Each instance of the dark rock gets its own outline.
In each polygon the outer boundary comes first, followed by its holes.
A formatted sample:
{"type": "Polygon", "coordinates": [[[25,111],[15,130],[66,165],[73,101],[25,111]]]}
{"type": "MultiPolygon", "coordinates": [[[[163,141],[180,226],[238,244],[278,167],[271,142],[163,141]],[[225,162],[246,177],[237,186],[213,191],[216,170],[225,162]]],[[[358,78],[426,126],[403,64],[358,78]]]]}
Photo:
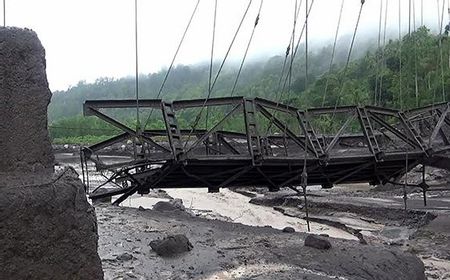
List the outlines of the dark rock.
{"type": "Polygon", "coordinates": [[[154,210],[162,212],[172,211],[181,210],[185,211],[185,208],[181,199],[171,199],[173,200],[165,201],[160,201],[156,203],[153,207],[153,211],[154,210]]]}
{"type": "Polygon", "coordinates": [[[294,233],[295,231],[295,229],[291,227],[284,227],[282,231],[286,233],[294,233]]]}
{"type": "Polygon", "coordinates": [[[133,259],[133,255],[128,253],[122,253],[124,254],[119,254],[121,255],[117,256],[117,260],[124,261],[128,261],[133,259]]]}
{"type": "Polygon", "coordinates": [[[159,255],[165,257],[169,257],[177,255],[181,253],[191,251],[193,246],[185,235],[181,234],[169,236],[161,240],[154,240],[150,242],[151,248],[159,255]]]}
{"type": "Polygon", "coordinates": [[[325,237],[329,237],[329,235],[327,234],[320,234],[320,236],[325,237]]]}
{"type": "Polygon", "coordinates": [[[331,248],[332,247],[330,242],[327,240],[316,235],[311,234],[306,237],[304,245],[310,247],[316,248],[317,249],[326,250],[331,248]]]}
{"type": "Polygon", "coordinates": [[[145,211],[146,209],[144,207],[140,206],[139,205],[138,211],[145,211]]]}

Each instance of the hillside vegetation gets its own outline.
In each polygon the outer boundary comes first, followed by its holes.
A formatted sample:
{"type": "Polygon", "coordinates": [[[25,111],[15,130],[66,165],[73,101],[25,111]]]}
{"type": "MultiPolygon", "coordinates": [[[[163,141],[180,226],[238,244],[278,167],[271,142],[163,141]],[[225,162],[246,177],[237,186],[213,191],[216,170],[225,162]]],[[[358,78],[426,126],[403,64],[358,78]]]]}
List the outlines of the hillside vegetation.
{"type": "MultiPolygon", "coordinates": [[[[363,55],[358,55],[346,65],[348,49],[341,47],[337,49],[333,65],[329,72],[332,49],[332,45],[314,51],[309,55],[308,82],[306,86],[304,53],[299,52],[290,71],[290,58],[285,59],[285,55],[272,57],[266,61],[250,62],[246,63],[238,81],[234,96],[262,97],[291,104],[301,108],[355,104],[360,105],[369,104],[392,108],[409,108],[448,100],[448,90],[450,85],[449,56],[450,43],[448,38],[432,34],[426,27],[421,27],[414,33],[404,36],[402,40],[389,40],[383,48],[375,49],[377,43],[375,39],[366,47],[363,55]]],[[[118,134],[116,129],[93,117],[82,117],[82,104],[87,99],[122,99],[135,97],[135,82],[132,77],[118,79],[100,78],[93,83],[80,82],[67,90],[54,93],[49,109],[49,117],[51,136],[59,142],[91,142],[96,140],[95,136],[104,136],[118,134]]],[[[172,69],[167,82],[161,93],[161,98],[169,100],[181,99],[204,98],[208,92],[209,65],[201,65],[187,66],[181,65],[172,69]]],[[[162,70],[157,73],[140,76],[139,88],[140,98],[156,98],[167,70],[162,70]]],[[[237,67],[226,67],[222,72],[210,96],[230,96],[237,73],[237,67]]],[[[136,123],[135,110],[122,110],[116,112],[114,117],[123,120],[132,126],[136,123]]],[[[148,112],[141,112],[147,128],[163,128],[163,123],[155,113],[146,123],[148,112]]],[[[180,122],[187,126],[196,117],[196,112],[185,112],[180,117],[180,122]]],[[[219,110],[209,113],[209,119],[218,118],[225,112],[219,110]]],[[[214,66],[215,72],[220,67],[218,62],[214,66]]]]}

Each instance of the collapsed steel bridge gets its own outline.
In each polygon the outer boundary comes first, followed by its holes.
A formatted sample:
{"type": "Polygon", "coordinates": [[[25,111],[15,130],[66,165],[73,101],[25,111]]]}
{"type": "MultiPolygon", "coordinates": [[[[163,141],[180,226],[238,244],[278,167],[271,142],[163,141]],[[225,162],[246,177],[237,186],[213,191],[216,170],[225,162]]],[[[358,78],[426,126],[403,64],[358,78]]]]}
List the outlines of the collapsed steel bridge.
{"type": "MultiPolygon", "coordinates": [[[[86,101],[84,105],[84,115],[97,117],[121,130],[121,134],[81,150],[82,167],[87,167],[86,160],[92,160],[98,170],[111,170],[113,175],[89,195],[93,199],[121,195],[114,203],[119,204],[133,193],[146,194],[153,188],[207,188],[211,192],[217,192],[220,188],[246,186],[264,186],[275,192],[282,187],[317,185],[329,188],[336,184],[349,183],[363,183],[378,184],[393,183],[405,173],[420,164],[450,169],[446,155],[450,148],[450,103],[443,103],[407,111],[402,111],[371,106],[347,106],[332,108],[317,108],[306,110],[260,98],[228,97],[167,102],[163,100],[139,100],[139,110],[151,110],[154,119],[159,118],[164,124],[164,129],[142,130],[131,128],[114,117],[116,110],[136,109],[136,100],[98,100],[86,101]],[[127,163],[106,165],[96,155],[103,149],[131,140],[134,144],[133,155],[127,163]],[[181,125],[178,118],[188,111],[213,115],[222,117],[211,120],[201,129],[181,125]],[[117,188],[100,191],[109,182],[114,182],[117,188]]],[[[423,181],[419,186],[426,192],[427,185],[423,181]]],[[[87,181],[88,175],[83,168],[83,178],[87,181]]]]}

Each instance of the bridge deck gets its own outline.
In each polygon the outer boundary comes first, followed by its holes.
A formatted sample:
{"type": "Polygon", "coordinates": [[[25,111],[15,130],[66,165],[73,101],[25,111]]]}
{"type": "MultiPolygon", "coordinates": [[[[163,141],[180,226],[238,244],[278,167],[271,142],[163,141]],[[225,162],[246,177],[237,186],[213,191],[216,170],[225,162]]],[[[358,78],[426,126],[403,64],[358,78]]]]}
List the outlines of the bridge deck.
{"type": "Polygon", "coordinates": [[[123,188],[104,193],[92,193],[91,198],[122,194],[122,199],[136,192],[145,194],[152,188],[206,187],[213,192],[223,187],[250,186],[266,186],[273,190],[289,186],[297,186],[301,184],[330,186],[341,183],[359,183],[364,182],[376,184],[389,182],[421,163],[432,164],[438,160],[434,153],[439,152],[439,163],[450,148],[450,131],[449,104],[445,103],[403,112],[386,108],[349,106],[334,108],[319,108],[303,111],[294,107],[259,98],[232,97],[167,102],[160,100],[140,100],[140,108],[156,111],[166,129],[138,131],[115,119],[112,109],[135,108],[135,100],[116,100],[86,101],[84,108],[85,115],[94,115],[122,130],[122,134],[82,150],[82,160],[93,160],[99,169],[115,169],[114,174],[110,180],[123,184],[123,188]],[[93,155],[105,148],[123,142],[131,138],[135,145],[134,161],[121,167],[106,166],[93,155]],[[208,120],[209,124],[199,117],[201,128],[182,127],[178,121],[179,116],[191,110],[199,116],[207,110],[221,116],[208,120]],[[307,182],[301,176],[306,166],[307,182]],[[234,130],[226,129],[235,126],[234,130]]]}

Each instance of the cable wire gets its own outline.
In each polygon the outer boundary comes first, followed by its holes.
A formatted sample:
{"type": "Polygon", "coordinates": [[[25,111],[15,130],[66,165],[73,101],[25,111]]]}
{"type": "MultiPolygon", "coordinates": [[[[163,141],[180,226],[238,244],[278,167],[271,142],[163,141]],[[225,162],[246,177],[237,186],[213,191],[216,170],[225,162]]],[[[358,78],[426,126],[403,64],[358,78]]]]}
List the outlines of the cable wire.
{"type": "Polygon", "coordinates": [[[218,71],[211,86],[211,91],[208,91],[208,94],[200,109],[200,111],[197,115],[191,127],[190,133],[188,134],[188,138],[184,146],[185,148],[188,143],[192,134],[199,122],[203,111],[209,99],[220,74],[231,50],[236,38],[247,15],[250,7],[252,3],[252,0],[250,0],[237,28],[230,44],[225,55],[225,56],[222,61],[218,71]]]}
{"type": "MultiPolygon", "coordinates": [[[[385,5],[385,17],[384,22],[383,39],[382,58],[382,67],[383,69],[386,68],[386,61],[385,56],[386,50],[385,52],[386,44],[387,25],[388,11],[388,6],[389,8],[388,2],[389,4],[388,0],[386,0],[385,5]]],[[[380,78],[379,94],[378,95],[379,99],[378,104],[381,105],[382,105],[382,92],[384,76],[383,73],[380,78]]]]}
{"type": "Polygon", "coordinates": [[[403,109],[403,105],[402,88],[402,44],[403,46],[401,31],[402,33],[401,24],[401,18],[402,20],[401,13],[401,0],[398,0],[399,15],[398,28],[399,51],[399,98],[400,108],[403,109]]]}
{"type": "Polygon", "coordinates": [[[414,58],[415,78],[415,95],[416,101],[415,106],[418,107],[419,107],[419,98],[418,79],[418,69],[417,60],[418,60],[417,49],[418,45],[417,47],[416,20],[416,11],[415,0],[413,3],[413,15],[414,21],[413,26],[414,34],[414,58]]]}
{"type": "MultiPolygon", "coordinates": [[[[347,58],[345,67],[343,71],[343,77],[347,73],[348,67],[352,53],[354,44],[358,29],[364,4],[365,4],[365,0],[361,0],[360,10],[359,8],[358,16],[354,31],[352,36],[352,40],[350,46],[347,58]]],[[[338,95],[336,99],[333,114],[334,117],[338,104],[339,106],[340,99],[343,93],[344,87],[344,83],[341,79],[341,88],[338,95]]]]}
{"type": "MultiPolygon", "coordinates": [[[[303,26],[296,44],[294,53],[292,54],[293,58],[291,61],[293,63],[295,58],[298,51],[299,46],[304,33],[305,33],[306,27],[306,19],[303,25],[303,26]]],[[[277,104],[277,108],[282,98],[285,91],[286,85],[288,85],[288,75],[287,75],[284,80],[283,86],[281,90],[281,94],[278,99],[277,104]]],[[[312,9],[314,2],[314,0],[313,0],[310,5],[308,9],[308,17],[312,9]]],[[[290,92],[288,92],[288,97],[285,99],[289,100],[290,96],[290,92]]]]}
{"type": "Polygon", "coordinates": [[[424,15],[423,10],[424,12],[423,5],[423,0],[421,0],[421,26],[425,25],[424,24],[424,20],[423,22],[424,15]]]}
{"type": "MultiPolygon", "coordinates": [[[[281,104],[281,101],[283,97],[283,93],[285,92],[285,88],[288,80],[287,74],[284,80],[283,87],[282,89],[278,88],[278,91],[276,95],[276,107],[274,108],[278,109],[281,104]]],[[[303,36],[306,26],[306,18],[302,28],[302,29],[296,44],[294,53],[292,55],[294,59],[296,56],[301,39],[303,36]]],[[[312,0],[312,1],[309,7],[308,6],[306,2],[305,8],[308,12],[307,13],[307,18],[311,12],[314,2],[314,0],[312,0]]],[[[275,116],[271,116],[266,132],[266,134],[268,133],[272,126],[274,119],[275,116]]],[[[286,52],[285,63],[286,61],[291,47],[290,43],[286,52]]],[[[288,94],[288,99],[287,97],[288,101],[290,97],[290,92],[288,94]]],[[[293,63],[294,60],[292,58],[291,62],[293,63]]],[[[280,78],[280,82],[282,78],[282,76],[281,75],[280,78]]],[[[290,104],[286,104],[287,106],[290,104]]],[[[285,126],[286,130],[287,126],[285,126]]],[[[298,12],[297,15],[298,17],[298,12]]],[[[284,69],[284,64],[283,67],[284,69]]]]}
{"type": "Polygon", "coordinates": [[[342,0],[341,3],[340,11],[338,21],[336,30],[334,40],[331,58],[329,68],[326,82],[325,87],[324,93],[322,101],[322,107],[324,107],[328,89],[330,77],[330,75],[332,68],[335,56],[336,51],[337,41],[339,33],[342,17],[345,0],[342,0]]]}
{"type": "Polygon", "coordinates": [[[439,42],[440,62],[441,74],[442,94],[442,101],[444,102],[446,101],[445,92],[444,70],[443,61],[443,57],[442,34],[443,26],[444,14],[445,4],[445,0],[442,0],[442,1],[441,22],[439,35],[440,34],[439,42]]]}
{"type": "Polygon", "coordinates": [[[135,0],[135,7],[134,12],[135,26],[135,85],[136,105],[136,120],[137,118],[136,130],[139,136],[141,128],[140,126],[139,105],[139,73],[138,52],[138,0],[135,0]]]}
{"type": "Polygon", "coordinates": [[[377,105],[378,85],[379,78],[380,72],[380,63],[381,63],[379,58],[378,51],[380,51],[381,47],[381,34],[382,26],[383,6],[383,0],[381,0],[380,3],[380,9],[379,22],[378,35],[377,48],[376,57],[377,61],[376,66],[376,77],[375,84],[374,103],[372,103],[376,106],[377,105]]]}
{"type": "Polygon", "coordinates": [[[259,24],[260,16],[264,0],[261,0],[260,5],[256,19],[248,42],[247,45],[244,55],[239,68],[237,75],[232,88],[230,96],[233,96],[242,70],[243,68],[244,63],[246,59],[251,43],[254,36],[257,25],[259,24]]]}
{"type": "MultiPolygon", "coordinates": [[[[160,87],[156,96],[156,99],[158,99],[162,93],[164,87],[166,83],[170,73],[173,68],[174,63],[180,50],[185,38],[188,31],[199,6],[200,0],[197,0],[196,4],[192,13],[190,17],[187,25],[184,31],[172,60],[170,65],[165,75],[162,83],[160,87]]],[[[152,109],[149,114],[149,115],[146,120],[144,127],[144,130],[150,120],[154,109],[152,109]]]]}
{"type": "MultiPolygon", "coordinates": [[[[208,95],[210,95],[212,90],[212,86],[211,81],[212,83],[213,67],[214,54],[215,40],[216,27],[217,13],[217,5],[218,1],[216,0],[215,0],[214,11],[213,24],[212,41],[211,45],[210,64],[209,69],[208,90],[208,95]]],[[[206,109],[205,125],[205,129],[207,129],[208,125],[209,112],[209,108],[206,109]]],[[[207,148],[206,147],[206,151],[207,155],[209,153],[209,149],[207,148]]]]}
{"type": "MultiPolygon", "coordinates": [[[[295,36],[294,38],[295,33],[293,31],[289,40],[289,44],[286,50],[285,57],[279,81],[278,86],[275,97],[276,103],[276,110],[281,104],[281,100],[285,91],[286,85],[288,81],[289,75],[289,71],[284,80],[283,86],[281,89],[281,83],[283,79],[284,75],[285,66],[290,53],[291,53],[291,58],[289,68],[291,72],[290,74],[292,75],[292,65],[296,54],[295,50],[293,54],[291,51],[294,47],[293,42],[294,44],[295,36]]],[[[296,13],[295,17],[294,24],[295,25],[298,20],[298,17],[300,13],[300,9],[303,1],[301,1],[297,8],[295,9],[296,13]]],[[[296,46],[298,49],[298,45],[303,35],[305,28],[306,22],[305,20],[296,46]]],[[[267,127],[266,134],[268,134],[272,126],[275,116],[272,116],[267,127]]],[[[310,12],[313,4],[314,0],[313,0],[310,7],[308,11],[310,12]]],[[[307,2],[304,8],[308,9],[307,2]]],[[[288,99],[289,99],[290,94],[289,92],[288,99]]],[[[294,26],[293,28],[294,31],[294,26]]]]}
{"type": "Polygon", "coordinates": [[[3,26],[6,27],[6,0],[3,0],[3,26]]]}

